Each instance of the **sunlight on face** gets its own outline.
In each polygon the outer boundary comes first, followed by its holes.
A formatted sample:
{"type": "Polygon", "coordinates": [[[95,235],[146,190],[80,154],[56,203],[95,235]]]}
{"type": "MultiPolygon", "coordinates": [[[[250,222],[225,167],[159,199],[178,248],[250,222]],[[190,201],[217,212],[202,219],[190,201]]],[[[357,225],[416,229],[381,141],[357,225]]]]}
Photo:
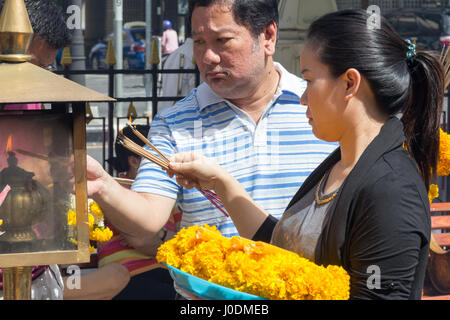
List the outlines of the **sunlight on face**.
{"type": "Polygon", "coordinates": [[[194,41],[194,54],[202,79],[212,88],[214,92],[223,97],[229,99],[243,98],[254,84],[261,80],[265,65],[265,54],[259,39],[255,39],[247,28],[236,23],[229,5],[223,4],[214,4],[208,7],[198,7],[194,9],[192,17],[192,37],[194,41]]]}
{"type": "Polygon", "coordinates": [[[329,73],[329,68],[318,59],[317,54],[317,49],[312,45],[307,43],[302,52],[300,60],[300,69],[304,79],[307,83],[307,88],[301,98],[301,103],[308,107],[306,114],[315,136],[320,139],[327,141],[338,141],[339,137],[340,125],[342,122],[342,110],[340,107],[343,101],[342,88],[341,83],[339,78],[335,78],[329,73]]]}

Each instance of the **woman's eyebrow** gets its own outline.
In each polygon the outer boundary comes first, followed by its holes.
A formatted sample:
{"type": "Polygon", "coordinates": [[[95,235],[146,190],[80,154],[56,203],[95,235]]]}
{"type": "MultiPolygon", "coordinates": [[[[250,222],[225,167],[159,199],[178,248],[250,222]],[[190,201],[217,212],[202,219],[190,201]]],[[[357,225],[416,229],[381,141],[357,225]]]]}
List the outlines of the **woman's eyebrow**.
{"type": "Polygon", "coordinates": [[[306,73],[311,71],[307,68],[305,68],[299,72],[302,74],[306,73]]]}

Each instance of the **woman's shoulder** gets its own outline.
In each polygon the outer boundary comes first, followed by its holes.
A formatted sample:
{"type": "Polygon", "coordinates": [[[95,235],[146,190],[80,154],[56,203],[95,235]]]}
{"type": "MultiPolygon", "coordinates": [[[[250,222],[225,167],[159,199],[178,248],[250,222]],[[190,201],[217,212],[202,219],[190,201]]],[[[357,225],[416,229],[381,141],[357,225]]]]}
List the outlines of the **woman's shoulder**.
{"type": "Polygon", "coordinates": [[[429,214],[429,202],[426,188],[415,163],[406,153],[399,150],[385,155],[379,159],[369,171],[362,184],[359,201],[367,208],[373,208],[372,214],[380,218],[386,218],[386,222],[398,218],[403,219],[406,215],[410,218],[414,216],[419,220],[423,222],[429,214]],[[404,212],[405,216],[398,214],[392,215],[393,212],[399,213],[404,212]]]}
{"type": "Polygon", "coordinates": [[[386,191],[391,191],[394,189],[400,192],[405,188],[412,192],[421,193],[426,192],[425,186],[415,161],[411,158],[405,150],[399,149],[383,155],[370,169],[367,173],[367,176],[365,180],[367,186],[376,184],[379,187],[383,186],[386,191]]]}

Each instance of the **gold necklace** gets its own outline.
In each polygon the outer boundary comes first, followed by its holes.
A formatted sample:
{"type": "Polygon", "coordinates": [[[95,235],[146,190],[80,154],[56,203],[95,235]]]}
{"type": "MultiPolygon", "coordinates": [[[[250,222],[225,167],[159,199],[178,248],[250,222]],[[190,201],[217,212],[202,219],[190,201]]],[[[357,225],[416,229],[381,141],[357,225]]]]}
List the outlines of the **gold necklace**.
{"type": "Polygon", "coordinates": [[[319,205],[325,204],[333,200],[337,195],[339,190],[335,191],[332,195],[328,197],[323,199],[319,199],[319,192],[323,181],[325,177],[325,174],[324,174],[319,183],[316,189],[315,194],[315,200],[318,206],[319,205]]]}

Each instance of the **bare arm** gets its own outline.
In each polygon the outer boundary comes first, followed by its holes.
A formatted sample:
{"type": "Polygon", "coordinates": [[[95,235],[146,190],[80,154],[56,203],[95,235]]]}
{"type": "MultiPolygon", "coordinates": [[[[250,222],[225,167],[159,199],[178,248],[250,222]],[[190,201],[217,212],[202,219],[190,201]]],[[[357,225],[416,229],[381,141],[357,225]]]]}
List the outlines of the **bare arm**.
{"type": "Polygon", "coordinates": [[[130,280],[130,274],[127,268],[120,264],[113,262],[101,267],[94,271],[80,276],[80,282],[79,287],[70,287],[71,276],[64,277],[63,280],[65,285],[64,286],[63,296],[64,300],[109,300],[113,298],[126,287],[130,280]]]}
{"type": "Polygon", "coordinates": [[[138,193],[123,187],[110,176],[97,161],[88,156],[87,165],[88,195],[99,204],[108,220],[124,235],[130,245],[134,246],[138,249],[143,245],[142,240],[149,236],[149,234],[156,234],[165,225],[169,218],[172,209],[176,201],[167,197],[149,194],[138,193]]]}
{"type": "Polygon", "coordinates": [[[190,189],[194,187],[202,187],[209,190],[214,190],[222,202],[225,208],[230,215],[240,235],[243,237],[251,239],[256,232],[263,223],[269,214],[261,207],[254,202],[241,184],[224,169],[211,160],[201,155],[194,153],[180,153],[171,158],[170,168],[174,171],[169,173],[170,177],[178,173],[177,182],[186,188],[190,189]]]}

